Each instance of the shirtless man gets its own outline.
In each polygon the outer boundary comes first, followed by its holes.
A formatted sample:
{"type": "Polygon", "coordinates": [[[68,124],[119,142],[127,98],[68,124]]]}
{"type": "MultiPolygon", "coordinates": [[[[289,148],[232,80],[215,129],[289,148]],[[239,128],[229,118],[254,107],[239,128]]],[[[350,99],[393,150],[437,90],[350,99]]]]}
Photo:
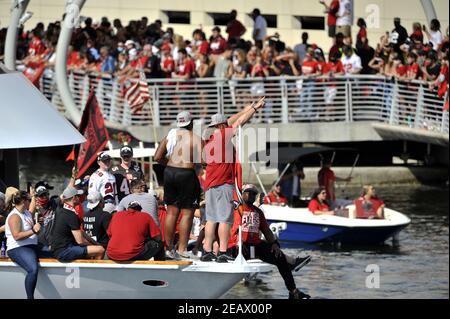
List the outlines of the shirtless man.
{"type": "Polygon", "coordinates": [[[166,166],[164,173],[164,201],[167,206],[167,215],[164,226],[164,232],[166,248],[166,258],[171,259],[179,259],[182,257],[187,257],[187,244],[192,226],[194,211],[199,204],[200,186],[195,170],[195,163],[201,163],[201,158],[202,142],[200,137],[193,133],[193,124],[190,112],[184,111],[177,114],[177,129],[172,129],[164,139],[160,143],[155,155],[155,160],[161,164],[166,166]],[[182,217],[180,223],[178,252],[174,249],[173,240],[177,221],[181,211],[182,217]]]}

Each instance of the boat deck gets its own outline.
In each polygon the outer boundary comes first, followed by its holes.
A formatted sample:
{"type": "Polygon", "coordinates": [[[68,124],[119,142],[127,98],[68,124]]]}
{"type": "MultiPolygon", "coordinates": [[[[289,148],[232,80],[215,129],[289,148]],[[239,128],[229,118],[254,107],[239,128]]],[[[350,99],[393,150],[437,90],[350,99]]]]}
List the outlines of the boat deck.
{"type": "MultiPolygon", "coordinates": [[[[141,265],[169,265],[186,266],[194,264],[192,261],[150,261],[152,260],[144,261],[124,261],[102,260],[90,260],[92,259],[85,260],[77,259],[79,260],[74,260],[69,263],[80,263],[87,264],[85,263],[97,264],[112,265],[110,264],[141,265]]],[[[63,262],[61,262],[56,259],[41,258],[39,261],[41,263],[51,263],[66,264],[63,262]]],[[[0,262],[14,262],[9,258],[0,258],[0,262]]]]}

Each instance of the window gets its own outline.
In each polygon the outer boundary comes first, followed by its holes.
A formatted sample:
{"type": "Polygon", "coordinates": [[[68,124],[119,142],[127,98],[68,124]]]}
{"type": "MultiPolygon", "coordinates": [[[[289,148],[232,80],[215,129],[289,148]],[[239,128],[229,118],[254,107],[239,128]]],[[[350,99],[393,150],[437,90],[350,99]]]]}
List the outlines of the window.
{"type": "Polygon", "coordinates": [[[190,12],[188,11],[164,11],[168,18],[168,23],[171,24],[190,24],[191,17],[190,16],[190,12]]]}
{"type": "MultiPolygon", "coordinates": [[[[262,15],[266,20],[268,29],[269,28],[277,28],[277,15],[273,15],[263,14],[262,15]]],[[[253,19],[250,13],[249,16],[253,19]]]]}
{"type": "Polygon", "coordinates": [[[325,19],[324,17],[312,16],[296,16],[296,19],[300,22],[301,26],[301,29],[318,30],[325,30],[325,19]]]}
{"type": "Polygon", "coordinates": [[[265,14],[261,15],[266,19],[267,23],[267,27],[270,28],[277,28],[277,15],[263,15],[265,14]]]}
{"type": "Polygon", "coordinates": [[[218,26],[226,26],[228,23],[230,19],[230,13],[208,13],[208,15],[212,18],[213,22],[213,25],[218,26]]]}

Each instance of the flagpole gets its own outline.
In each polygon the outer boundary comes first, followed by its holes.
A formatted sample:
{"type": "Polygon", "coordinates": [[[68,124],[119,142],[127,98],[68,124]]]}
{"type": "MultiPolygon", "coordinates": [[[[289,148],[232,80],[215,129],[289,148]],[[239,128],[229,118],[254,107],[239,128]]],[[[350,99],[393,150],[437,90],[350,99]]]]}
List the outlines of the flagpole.
{"type": "MultiPolygon", "coordinates": [[[[239,228],[239,234],[238,251],[238,255],[235,259],[234,263],[243,265],[247,264],[242,252],[243,245],[242,244],[242,225],[240,225],[239,228]]],[[[242,126],[239,126],[237,134],[237,150],[238,154],[237,155],[237,159],[242,166],[242,126]]],[[[238,204],[242,204],[242,202],[238,204]]],[[[239,206],[238,209],[239,211],[239,206]]]]}

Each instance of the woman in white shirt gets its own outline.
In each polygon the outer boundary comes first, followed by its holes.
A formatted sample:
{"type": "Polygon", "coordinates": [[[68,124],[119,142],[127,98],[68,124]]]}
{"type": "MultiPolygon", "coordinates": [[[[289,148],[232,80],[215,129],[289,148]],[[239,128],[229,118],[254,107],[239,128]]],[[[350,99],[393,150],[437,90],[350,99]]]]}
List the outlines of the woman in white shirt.
{"type": "Polygon", "coordinates": [[[443,36],[440,30],[441,26],[440,21],[436,19],[432,19],[430,23],[430,30],[429,32],[424,24],[423,29],[424,33],[428,36],[429,42],[431,42],[433,46],[433,50],[438,51],[439,47],[443,41],[443,36]]]}
{"type": "Polygon", "coordinates": [[[41,229],[40,224],[34,223],[32,214],[28,211],[31,199],[30,195],[26,191],[22,191],[12,196],[12,202],[13,208],[7,218],[5,225],[6,226],[7,250],[8,256],[28,273],[25,278],[25,288],[28,299],[34,299],[34,291],[36,286],[38,274],[38,239],[37,235],[41,229]]]}

